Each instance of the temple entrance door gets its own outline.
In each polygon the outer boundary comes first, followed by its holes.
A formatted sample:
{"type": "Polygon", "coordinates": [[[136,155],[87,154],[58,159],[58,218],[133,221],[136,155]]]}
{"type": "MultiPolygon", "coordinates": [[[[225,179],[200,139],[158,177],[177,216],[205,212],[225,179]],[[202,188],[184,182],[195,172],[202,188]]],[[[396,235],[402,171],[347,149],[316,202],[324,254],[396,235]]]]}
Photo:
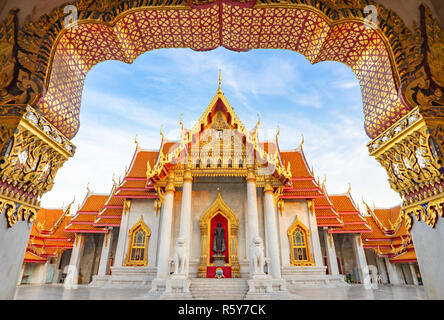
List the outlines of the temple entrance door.
{"type": "Polygon", "coordinates": [[[230,245],[230,227],[228,219],[224,216],[222,212],[218,212],[211,218],[209,232],[209,238],[208,256],[207,271],[206,278],[214,278],[218,276],[226,278],[231,278],[230,245]]]}
{"type": "Polygon", "coordinates": [[[222,199],[219,192],[216,200],[202,216],[200,219],[201,241],[201,255],[198,270],[198,277],[203,278],[212,278],[220,276],[225,278],[240,277],[240,268],[237,250],[237,243],[239,224],[238,218],[222,199]]]}

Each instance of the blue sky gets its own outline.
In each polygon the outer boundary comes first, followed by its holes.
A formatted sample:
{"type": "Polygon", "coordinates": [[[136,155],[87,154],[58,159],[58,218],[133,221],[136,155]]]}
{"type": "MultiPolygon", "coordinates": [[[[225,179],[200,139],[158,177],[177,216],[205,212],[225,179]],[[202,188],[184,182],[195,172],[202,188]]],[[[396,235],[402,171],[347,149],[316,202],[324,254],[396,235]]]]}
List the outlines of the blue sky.
{"type": "Polygon", "coordinates": [[[222,89],[226,97],[245,126],[250,129],[256,125],[258,113],[261,119],[260,140],[273,140],[279,125],[280,129],[279,141],[281,150],[293,149],[299,146],[302,133],[305,141],[304,149],[308,162],[320,179],[327,177],[326,187],[330,194],[346,192],[350,183],[355,201],[360,204],[363,196],[367,203],[382,207],[393,207],[401,202],[399,196],[390,188],[385,171],[374,158],[369,157],[366,145],[370,140],[365,134],[361,95],[358,81],[351,69],[341,63],[327,62],[311,65],[301,54],[280,50],[257,50],[239,53],[220,48],[207,52],[196,52],[189,49],[165,49],[148,52],[140,56],[130,65],[117,61],[106,61],[94,66],[86,77],[83,93],[80,118],[80,131],[72,141],[77,147],[76,155],[66,163],[58,172],[53,190],[43,196],[41,206],[53,208],[71,202],[75,195],[75,209],[85,196],[87,183],[94,193],[109,193],[112,185],[112,176],[123,176],[125,166],[129,166],[135,148],[134,139],[136,133],[140,147],[150,149],[158,149],[160,144],[160,125],[167,138],[174,140],[179,138],[179,118],[182,113],[182,120],[186,127],[191,128],[210,102],[217,90],[219,69],[222,69],[222,89]]]}

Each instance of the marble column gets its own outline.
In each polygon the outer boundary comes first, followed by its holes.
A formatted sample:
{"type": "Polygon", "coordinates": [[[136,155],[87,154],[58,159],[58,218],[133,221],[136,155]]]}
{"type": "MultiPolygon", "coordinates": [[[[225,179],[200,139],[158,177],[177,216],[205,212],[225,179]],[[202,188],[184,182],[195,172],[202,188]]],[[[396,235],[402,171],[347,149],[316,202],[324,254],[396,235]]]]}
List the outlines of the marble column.
{"type": "Polygon", "coordinates": [[[412,264],[409,264],[410,269],[412,276],[414,285],[419,285],[419,283],[416,271],[414,264],[410,263],[412,264]]]}
{"type": "Polygon", "coordinates": [[[328,233],[328,228],[325,228],[324,231],[325,249],[326,247],[327,260],[329,273],[332,275],[339,275],[339,268],[338,266],[336,253],[334,241],[333,236],[333,234],[328,233]]]}
{"type": "Polygon", "coordinates": [[[84,235],[76,233],[76,237],[72,251],[69,265],[67,275],[65,279],[64,284],[65,289],[70,289],[77,288],[78,283],[78,279],[80,268],[81,258],[83,253],[84,243],[84,235]]]}
{"type": "Polygon", "coordinates": [[[398,273],[395,267],[396,266],[392,264],[386,256],[384,259],[385,261],[389,277],[390,284],[394,285],[398,285],[401,284],[401,279],[400,281],[398,273]]]}
{"type": "Polygon", "coordinates": [[[267,183],[264,189],[265,215],[267,231],[267,242],[268,254],[270,259],[269,266],[269,274],[274,278],[281,279],[281,269],[280,258],[279,241],[277,228],[276,213],[273,196],[273,189],[269,183],[267,183]]]}
{"type": "Polygon", "coordinates": [[[60,254],[55,258],[54,265],[54,275],[52,281],[53,284],[55,284],[59,283],[60,278],[62,270],[59,269],[60,262],[61,260],[62,254],[60,254]]]}
{"type": "Polygon", "coordinates": [[[317,224],[316,216],[314,208],[314,202],[310,200],[308,207],[308,217],[310,233],[311,246],[313,254],[314,261],[316,266],[320,267],[324,266],[324,264],[321,247],[320,242],[318,229],[317,224]]]}
{"type": "Polygon", "coordinates": [[[186,277],[188,276],[189,268],[189,263],[191,243],[191,207],[192,185],[192,180],[191,170],[189,166],[185,167],[183,182],[182,199],[181,208],[179,237],[185,241],[187,262],[184,268],[182,275],[186,277]]]}
{"type": "Polygon", "coordinates": [[[170,257],[171,235],[172,226],[173,210],[174,194],[175,190],[174,183],[174,176],[171,172],[168,177],[168,181],[165,190],[164,207],[162,212],[161,223],[159,233],[160,239],[159,239],[157,267],[157,279],[167,279],[170,273],[170,268],[169,261],[170,257]]]}
{"type": "Polygon", "coordinates": [[[104,234],[104,238],[102,248],[99,266],[98,272],[98,276],[104,276],[108,274],[109,266],[111,251],[111,247],[113,239],[113,228],[109,228],[108,233],[104,234]]]}
{"type": "Polygon", "coordinates": [[[388,282],[388,276],[386,270],[386,269],[384,266],[384,260],[378,256],[376,256],[377,267],[379,272],[382,276],[382,282],[383,284],[387,284],[388,282]]]}
{"type": "Polygon", "coordinates": [[[114,264],[112,264],[116,267],[122,267],[124,262],[125,252],[127,248],[128,231],[129,213],[131,204],[131,200],[126,199],[123,206],[124,206],[120,225],[119,230],[118,240],[116,250],[114,264]]]}
{"type": "Polygon", "coordinates": [[[361,279],[360,280],[361,283],[366,285],[371,283],[369,272],[369,271],[363,246],[361,241],[360,234],[351,234],[352,239],[353,251],[355,255],[356,262],[358,267],[361,279]]]}
{"type": "MultiPolygon", "coordinates": [[[[249,246],[250,276],[252,276],[255,274],[254,269],[254,239],[259,238],[258,210],[257,207],[257,198],[256,179],[254,169],[253,167],[249,167],[246,180],[247,188],[247,203],[248,211],[247,209],[248,219],[248,242],[249,246]]],[[[262,275],[263,270],[258,272],[262,275]]]]}

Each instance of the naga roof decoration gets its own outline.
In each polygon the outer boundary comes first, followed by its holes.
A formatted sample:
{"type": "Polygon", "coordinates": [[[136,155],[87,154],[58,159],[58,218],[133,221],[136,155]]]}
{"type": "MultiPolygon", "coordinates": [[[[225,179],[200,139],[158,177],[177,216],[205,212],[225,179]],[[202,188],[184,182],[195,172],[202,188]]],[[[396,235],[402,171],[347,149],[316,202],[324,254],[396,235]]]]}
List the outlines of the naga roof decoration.
{"type": "Polygon", "coordinates": [[[399,206],[392,208],[371,208],[364,202],[367,209],[367,216],[365,217],[372,230],[372,232],[362,235],[362,237],[364,248],[373,249],[380,257],[388,257],[391,263],[397,263],[416,262],[416,255],[414,250],[412,238],[406,227],[406,223],[401,212],[401,207],[399,206]]]}
{"type": "Polygon", "coordinates": [[[64,231],[65,227],[69,222],[70,218],[68,215],[71,205],[63,209],[40,209],[37,213],[35,222],[33,223],[26,251],[24,261],[30,263],[45,263],[49,257],[56,257],[62,254],[64,250],[69,249],[73,247],[74,237],[72,234],[64,231]]]}

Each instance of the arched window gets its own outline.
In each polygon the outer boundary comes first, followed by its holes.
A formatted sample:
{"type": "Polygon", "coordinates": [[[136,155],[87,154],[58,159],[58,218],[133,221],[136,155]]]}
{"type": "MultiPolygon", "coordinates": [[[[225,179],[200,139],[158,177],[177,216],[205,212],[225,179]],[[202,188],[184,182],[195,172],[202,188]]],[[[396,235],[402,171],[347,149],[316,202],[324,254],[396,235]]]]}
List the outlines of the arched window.
{"type": "Polygon", "coordinates": [[[232,168],[232,159],[229,159],[228,162],[228,168],[232,168]]]}
{"type": "Polygon", "coordinates": [[[218,159],[217,167],[220,168],[222,167],[222,163],[221,159],[218,159]]]}
{"type": "Polygon", "coordinates": [[[209,158],[207,161],[207,163],[206,167],[209,168],[211,167],[211,162],[209,158]]]}
{"type": "Polygon", "coordinates": [[[125,261],[125,266],[147,266],[147,259],[148,243],[150,235],[150,231],[143,221],[141,217],[137,223],[129,230],[129,245],[128,250],[125,261]]]}
{"type": "Polygon", "coordinates": [[[313,257],[312,257],[309,244],[310,238],[310,233],[308,229],[296,218],[296,220],[293,224],[288,231],[288,233],[290,244],[290,259],[291,265],[296,266],[301,266],[314,265],[313,257]]]}
{"type": "Polygon", "coordinates": [[[196,162],[196,168],[200,168],[200,159],[197,159],[196,162]]]}
{"type": "Polygon", "coordinates": [[[293,237],[292,246],[293,254],[295,258],[295,260],[303,261],[307,260],[307,256],[306,241],[304,233],[301,229],[298,228],[293,232],[292,237],[293,237]]]}
{"type": "Polygon", "coordinates": [[[239,161],[239,168],[243,168],[243,163],[241,158],[239,161]]]}

